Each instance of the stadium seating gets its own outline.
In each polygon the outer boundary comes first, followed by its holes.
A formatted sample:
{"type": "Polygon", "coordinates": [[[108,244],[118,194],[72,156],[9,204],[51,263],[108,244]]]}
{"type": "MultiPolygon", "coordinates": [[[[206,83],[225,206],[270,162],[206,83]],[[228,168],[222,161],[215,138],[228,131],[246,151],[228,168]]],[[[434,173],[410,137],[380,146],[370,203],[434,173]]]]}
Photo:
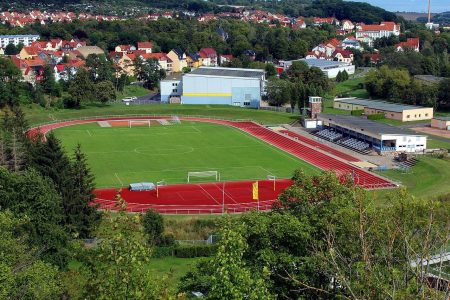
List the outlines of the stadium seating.
{"type": "Polygon", "coordinates": [[[343,137],[343,135],[331,129],[324,129],[317,132],[316,131],[316,135],[326,140],[328,140],[333,142],[343,137]]]}
{"type": "Polygon", "coordinates": [[[370,145],[367,143],[354,138],[346,138],[338,141],[339,144],[343,145],[343,146],[362,153],[366,153],[370,152],[370,145]]]}

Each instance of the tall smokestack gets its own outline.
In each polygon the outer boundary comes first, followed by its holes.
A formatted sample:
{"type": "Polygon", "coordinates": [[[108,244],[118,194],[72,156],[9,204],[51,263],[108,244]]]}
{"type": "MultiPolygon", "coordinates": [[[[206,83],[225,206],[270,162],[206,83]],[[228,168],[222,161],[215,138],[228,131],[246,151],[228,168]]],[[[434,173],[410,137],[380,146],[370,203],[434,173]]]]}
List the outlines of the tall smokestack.
{"type": "Polygon", "coordinates": [[[428,23],[431,23],[431,0],[428,0],[428,23]]]}

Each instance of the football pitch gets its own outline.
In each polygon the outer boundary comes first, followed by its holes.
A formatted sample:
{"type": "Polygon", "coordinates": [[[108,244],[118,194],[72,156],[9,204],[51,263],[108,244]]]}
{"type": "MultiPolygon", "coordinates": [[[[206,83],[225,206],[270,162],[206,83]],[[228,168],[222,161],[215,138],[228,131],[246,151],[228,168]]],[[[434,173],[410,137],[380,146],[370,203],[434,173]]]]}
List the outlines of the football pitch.
{"type": "MultiPolygon", "coordinates": [[[[66,152],[72,153],[77,144],[81,144],[82,150],[87,156],[89,165],[96,178],[96,186],[100,188],[105,187],[122,187],[134,182],[155,182],[164,180],[168,184],[187,183],[187,172],[218,171],[222,180],[267,179],[268,174],[280,178],[290,178],[295,169],[301,168],[307,173],[318,173],[319,169],[287,153],[237,129],[221,125],[208,123],[184,121],[180,124],[164,125],[138,126],[129,127],[101,127],[96,123],[70,126],[54,130],[55,135],[61,140],[66,152]]],[[[195,182],[215,181],[215,177],[198,178],[195,182]]]]}

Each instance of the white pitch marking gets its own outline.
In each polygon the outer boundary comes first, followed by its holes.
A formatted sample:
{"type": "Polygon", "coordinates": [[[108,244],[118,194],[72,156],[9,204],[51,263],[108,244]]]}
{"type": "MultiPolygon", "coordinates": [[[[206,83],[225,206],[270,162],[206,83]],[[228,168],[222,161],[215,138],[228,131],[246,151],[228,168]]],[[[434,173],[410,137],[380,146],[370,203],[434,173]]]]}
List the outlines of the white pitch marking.
{"type": "Polygon", "coordinates": [[[90,137],[92,137],[92,135],[90,131],[88,130],[86,130],[90,137]]]}
{"type": "Polygon", "coordinates": [[[122,187],[123,185],[123,183],[117,173],[114,173],[116,178],[117,178],[119,182],[121,185],[122,187]]]}

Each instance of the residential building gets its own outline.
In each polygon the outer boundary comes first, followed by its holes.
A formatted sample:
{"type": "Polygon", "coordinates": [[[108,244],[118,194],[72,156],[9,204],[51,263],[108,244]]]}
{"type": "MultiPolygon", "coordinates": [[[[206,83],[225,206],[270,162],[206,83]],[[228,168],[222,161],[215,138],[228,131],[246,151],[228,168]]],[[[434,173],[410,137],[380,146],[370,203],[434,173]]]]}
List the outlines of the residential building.
{"type": "Polygon", "coordinates": [[[153,44],[150,42],[138,42],[137,45],[137,50],[144,51],[146,52],[144,53],[152,53],[153,44]]]}
{"type": "Polygon", "coordinates": [[[135,46],[131,45],[119,45],[115,47],[115,52],[120,52],[129,53],[137,50],[135,46]]]}
{"type": "Polygon", "coordinates": [[[186,55],[184,52],[177,48],[175,48],[170,51],[167,55],[167,56],[172,62],[172,72],[181,72],[183,68],[187,67],[186,55]]]}
{"type": "Polygon", "coordinates": [[[352,63],[354,58],[354,56],[352,52],[348,50],[344,49],[337,49],[333,52],[332,57],[334,61],[349,63],[352,63]]]}
{"type": "Polygon", "coordinates": [[[82,46],[75,50],[78,51],[83,59],[86,59],[88,55],[93,54],[102,55],[100,54],[105,54],[103,50],[97,46],[82,46]]]}
{"type": "Polygon", "coordinates": [[[9,44],[13,44],[16,46],[20,44],[22,44],[25,46],[29,46],[34,42],[38,40],[39,40],[40,36],[38,35],[0,35],[0,48],[4,48],[9,44]]]}
{"type": "Polygon", "coordinates": [[[420,42],[419,38],[408,38],[407,41],[403,42],[401,42],[395,46],[395,49],[398,51],[404,51],[404,49],[408,48],[413,50],[417,52],[419,52],[420,42]]]}
{"type": "Polygon", "coordinates": [[[356,38],[359,40],[368,41],[368,43],[371,47],[373,44],[373,40],[384,37],[396,36],[400,36],[400,25],[393,22],[382,22],[378,25],[361,25],[361,29],[357,30],[356,34],[356,38]]]}
{"type": "Polygon", "coordinates": [[[202,58],[202,62],[203,66],[209,66],[214,67],[218,66],[218,57],[216,52],[215,49],[211,48],[201,48],[198,54],[202,58]]]}
{"type": "Polygon", "coordinates": [[[203,58],[197,53],[187,52],[186,55],[187,66],[190,68],[197,68],[203,65],[203,58]]]}
{"type": "Polygon", "coordinates": [[[223,54],[219,56],[220,64],[221,65],[225,64],[226,63],[231,62],[232,58],[233,60],[233,55],[229,54],[223,54]]]}

